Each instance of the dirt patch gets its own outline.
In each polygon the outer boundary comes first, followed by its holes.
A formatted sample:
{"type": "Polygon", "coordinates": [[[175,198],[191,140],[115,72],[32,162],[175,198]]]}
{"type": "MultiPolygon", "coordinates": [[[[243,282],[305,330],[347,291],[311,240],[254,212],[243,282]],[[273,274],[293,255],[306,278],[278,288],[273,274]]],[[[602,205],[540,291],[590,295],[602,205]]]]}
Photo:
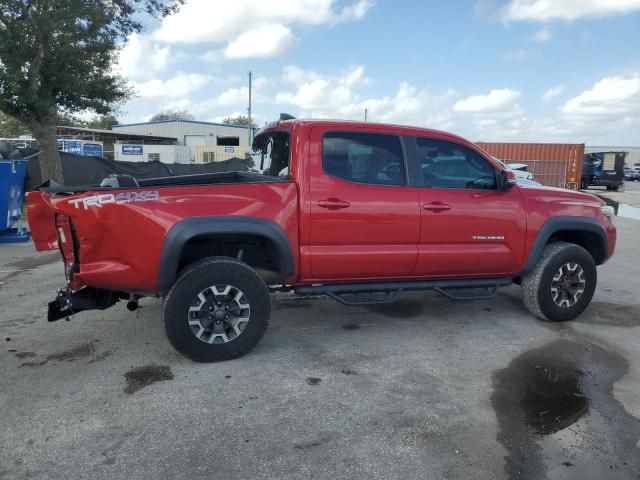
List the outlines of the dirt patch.
{"type": "Polygon", "coordinates": [[[274,302],[274,309],[299,309],[311,307],[313,302],[308,299],[304,298],[299,299],[289,299],[285,300],[281,299],[274,302]]]}
{"type": "Polygon", "coordinates": [[[412,318],[419,315],[423,312],[423,306],[421,302],[413,300],[403,300],[387,304],[371,305],[366,308],[371,312],[376,313],[392,318],[401,319],[412,318]]]}
{"type": "Polygon", "coordinates": [[[110,356],[112,355],[112,351],[106,350],[97,355],[93,358],[88,361],[87,363],[89,364],[99,362],[104,360],[110,356]]]}
{"type": "Polygon", "coordinates": [[[575,321],[581,323],[598,324],[622,327],[635,327],[640,326],[640,305],[623,305],[605,302],[592,302],[584,313],[578,317],[575,321]]]}
{"type": "Polygon", "coordinates": [[[151,384],[162,381],[172,380],[174,376],[169,366],[147,365],[147,366],[136,368],[129,371],[124,374],[127,383],[123,391],[128,394],[132,394],[151,384]]]}
{"type": "Polygon", "coordinates": [[[567,461],[580,470],[594,473],[593,478],[611,478],[606,475],[613,469],[624,478],[631,478],[635,472],[640,471],[640,456],[636,444],[640,438],[640,421],[629,414],[613,395],[613,384],[628,372],[628,363],[622,356],[585,341],[558,340],[539,348],[525,352],[511,362],[509,366],[493,373],[493,393],[491,399],[499,424],[498,440],[508,452],[505,468],[509,477],[522,479],[555,478],[557,468],[566,468],[567,461]]]}
{"type": "Polygon", "coordinates": [[[307,384],[312,386],[316,386],[320,384],[321,383],[321,379],[317,377],[307,377],[306,380],[307,384]]]}
{"type": "Polygon", "coordinates": [[[15,355],[18,359],[31,358],[35,357],[37,356],[35,352],[19,352],[15,353],[15,355]]]}
{"type": "Polygon", "coordinates": [[[44,254],[36,254],[30,257],[24,258],[8,264],[8,267],[11,267],[17,270],[26,270],[35,269],[39,267],[59,261],[61,261],[61,256],[58,251],[44,254]]]}
{"type": "Polygon", "coordinates": [[[35,362],[37,361],[29,362],[24,362],[20,364],[18,368],[26,367],[30,368],[40,366],[47,364],[47,360],[41,360],[43,361],[35,362]]]}
{"type": "Polygon", "coordinates": [[[47,360],[54,361],[73,361],[82,358],[89,357],[95,353],[95,345],[91,342],[64,351],[46,356],[47,360]]]}
{"type": "Polygon", "coordinates": [[[360,328],[361,327],[357,324],[351,323],[350,324],[346,324],[342,326],[342,329],[347,330],[356,330],[360,328]]]}
{"type": "Polygon", "coordinates": [[[316,447],[322,446],[324,444],[328,443],[331,439],[330,434],[321,434],[315,439],[310,441],[297,443],[293,445],[293,448],[297,450],[303,450],[301,451],[312,449],[316,447]]]}

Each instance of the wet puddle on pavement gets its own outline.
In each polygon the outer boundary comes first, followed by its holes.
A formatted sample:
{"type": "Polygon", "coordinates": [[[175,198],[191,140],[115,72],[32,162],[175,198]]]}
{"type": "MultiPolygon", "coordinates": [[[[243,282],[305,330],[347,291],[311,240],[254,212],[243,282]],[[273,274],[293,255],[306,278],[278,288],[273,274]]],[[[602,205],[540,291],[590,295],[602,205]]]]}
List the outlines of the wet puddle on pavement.
{"type": "Polygon", "coordinates": [[[559,340],[539,348],[525,352],[515,359],[504,369],[494,372],[492,402],[499,424],[498,441],[507,449],[506,470],[509,478],[527,479],[552,478],[600,479],[605,478],[637,478],[640,471],[640,453],[636,444],[640,438],[640,420],[629,414],[613,395],[613,384],[628,372],[628,363],[623,357],[590,343],[559,340]]]}

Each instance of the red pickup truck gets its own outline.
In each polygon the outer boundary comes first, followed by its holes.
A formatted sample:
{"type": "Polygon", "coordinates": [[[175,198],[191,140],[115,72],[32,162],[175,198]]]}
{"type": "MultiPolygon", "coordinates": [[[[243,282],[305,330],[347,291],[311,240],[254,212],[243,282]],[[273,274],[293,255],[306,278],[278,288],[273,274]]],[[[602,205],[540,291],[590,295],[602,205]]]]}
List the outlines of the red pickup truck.
{"type": "Polygon", "coordinates": [[[292,291],[299,295],[324,294],[349,305],[393,302],[402,291],[434,289],[456,300],[493,297],[498,287],[520,283],[525,305],[535,316],[552,321],[570,320],[580,314],[590,302],[596,286],[596,266],[605,262],[614,252],[616,233],[612,220],[613,210],[595,196],[561,189],[517,185],[514,177],[479,147],[453,134],[427,129],[368,123],[283,118],[257,133],[253,147],[259,154],[263,174],[244,172],[220,173],[141,180],[122,175],[105,179],[100,187],[44,186],[28,195],[29,223],[37,251],[60,249],[65,265],[67,285],[49,305],[50,322],[87,309],[104,309],[125,298],[129,309],[135,309],[140,296],[164,297],[163,320],[168,338],[177,350],[198,362],[237,358],[252,349],[264,335],[270,316],[270,291],[292,291]]]}

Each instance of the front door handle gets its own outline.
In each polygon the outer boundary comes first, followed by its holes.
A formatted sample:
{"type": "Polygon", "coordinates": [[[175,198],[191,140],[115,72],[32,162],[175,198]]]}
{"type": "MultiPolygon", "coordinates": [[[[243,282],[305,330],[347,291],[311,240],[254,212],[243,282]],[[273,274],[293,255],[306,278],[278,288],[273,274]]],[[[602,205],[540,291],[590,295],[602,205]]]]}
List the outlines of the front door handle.
{"type": "Polygon", "coordinates": [[[436,201],[432,202],[423,204],[423,209],[429,211],[435,212],[439,212],[449,210],[451,209],[451,206],[442,202],[436,201]]]}
{"type": "Polygon", "coordinates": [[[350,206],[350,202],[340,200],[336,198],[331,198],[323,200],[318,202],[318,207],[326,208],[331,210],[335,210],[347,208],[350,206]]]}

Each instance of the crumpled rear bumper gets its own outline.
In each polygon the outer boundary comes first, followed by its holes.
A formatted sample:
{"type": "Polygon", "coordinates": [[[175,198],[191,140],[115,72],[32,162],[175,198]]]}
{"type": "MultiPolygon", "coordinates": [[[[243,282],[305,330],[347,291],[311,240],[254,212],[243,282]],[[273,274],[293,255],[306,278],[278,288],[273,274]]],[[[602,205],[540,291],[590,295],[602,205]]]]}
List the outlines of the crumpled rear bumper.
{"type": "Polygon", "coordinates": [[[60,290],[55,299],[48,304],[48,321],[52,322],[63,318],[67,318],[82,311],[96,309],[103,310],[112,306],[120,300],[125,295],[118,292],[95,289],[90,287],[86,287],[76,292],[72,292],[66,289],[60,290]]]}

